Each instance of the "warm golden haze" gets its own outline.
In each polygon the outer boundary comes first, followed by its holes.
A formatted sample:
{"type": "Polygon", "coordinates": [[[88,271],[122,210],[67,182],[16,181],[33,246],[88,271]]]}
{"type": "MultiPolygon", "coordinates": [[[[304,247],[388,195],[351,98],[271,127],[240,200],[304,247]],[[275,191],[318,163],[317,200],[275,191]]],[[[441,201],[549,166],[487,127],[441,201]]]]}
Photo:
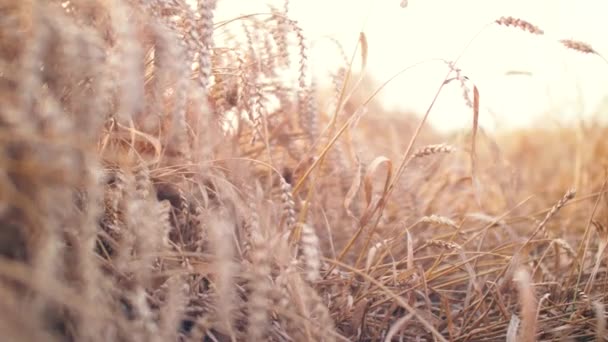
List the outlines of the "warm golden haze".
{"type": "MultiPolygon", "coordinates": [[[[227,20],[216,18],[217,1],[147,0],[0,1],[0,327],[0,336],[9,341],[576,341],[606,338],[606,249],[608,245],[607,128],[601,121],[581,120],[571,126],[544,125],[494,134],[478,123],[484,119],[483,103],[487,88],[455,60],[437,60],[436,99],[448,93],[457,98],[473,124],[448,135],[429,124],[438,102],[432,98],[420,113],[386,110],[377,94],[392,84],[372,79],[367,70],[374,46],[365,32],[355,32],[356,51],[331,43],[345,55],[339,66],[315,78],[308,35],[291,16],[289,3],[227,20]]],[[[603,61],[602,51],[592,42],[559,36],[527,19],[500,14],[479,31],[498,27],[531,39],[550,39],[562,49],[603,61]]]]}

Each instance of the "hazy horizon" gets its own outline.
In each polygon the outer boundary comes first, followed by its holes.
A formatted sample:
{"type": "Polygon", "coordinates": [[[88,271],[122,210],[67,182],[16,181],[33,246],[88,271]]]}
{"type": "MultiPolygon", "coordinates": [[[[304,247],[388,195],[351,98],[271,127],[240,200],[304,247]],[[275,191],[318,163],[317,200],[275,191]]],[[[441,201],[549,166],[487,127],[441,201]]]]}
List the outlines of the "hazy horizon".
{"type": "MultiPolygon", "coordinates": [[[[555,41],[564,38],[581,40],[590,44],[603,55],[608,55],[608,42],[601,35],[608,31],[608,24],[601,18],[608,5],[600,1],[528,1],[466,0],[457,2],[445,0],[410,0],[406,8],[400,7],[400,0],[379,2],[367,1],[348,1],[292,0],[288,14],[299,23],[308,39],[314,68],[320,82],[324,81],[325,72],[340,60],[336,47],[322,37],[330,36],[341,42],[347,54],[351,55],[361,29],[365,32],[369,45],[368,74],[379,82],[383,82],[400,70],[421,61],[436,58],[453,60],[485,25],[502,16],[515,16],[541,27],[546,33],[544,37],[532,36],[518,30],[495,26],[488,27],[479,35],[460,60],[457,66],[478,86],[481,96],[480,122],[486,129],[524,127],[538,121],[543,113],[551,113],[550,120],[560,120],[592,115],[608,94],[608,64],[598,56],[582,54],[565,49],[555,41]],[[527,73],[514,76],[504,75],[510,71],[527,73]]],[[[381,92],[377,100],[386,108],[420,113],[425,111],[445,74],[447,67],[439,62],[428,62],[403,74],[381,92]]],[[[469,125],[471,113],[462,100],[462,93],[456,83],[443,91],[428,121],[440,130],[457,129],[469,125]]],[[[241,14],[268,12],[267,3],[282,7],[282,1],[256,1],[224,0],[218,2],[217,20],[225,20],[241,14]]]]}

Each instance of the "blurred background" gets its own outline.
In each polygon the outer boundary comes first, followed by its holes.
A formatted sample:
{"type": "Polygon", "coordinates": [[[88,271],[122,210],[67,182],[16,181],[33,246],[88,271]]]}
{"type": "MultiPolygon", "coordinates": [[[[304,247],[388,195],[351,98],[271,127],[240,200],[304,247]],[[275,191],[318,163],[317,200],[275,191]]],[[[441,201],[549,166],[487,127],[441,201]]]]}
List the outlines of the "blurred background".
{"type": "MultiPolygon", "coordinates": [[[[367,72],[379,85],[402,69],[422,61],[428,61],[401,75],[382,91],[376,101],[389,111],[397,110],[424,113],[445,75],[446,65],[430,59],[439,58],[454,60],[475,35],[480,33],[459,61],[458,66],[479,88],[481,99],[480,125],[489,131],[505,130],[542,125],[572,125],[574,120],[601,118],[601,111],[608,109],[608,64],[599,57],[564,49],[556,39],[575,39],[590,43],[601,55],[608,56],[608,23],[605,19],[608,3],[603,0],[459,0],[409,0],[404,8],[399,0],[291,0],[288,15],[299,23],[308,39],[312,67],[320,85],[330,81],[328,73],[335,70],[343,60],[335,44],[328,37],[339,41],[350,58],[361,30],[366,33],[369,48],[367,72]],[[513,16],[531,22],[545,31],[545,37],[533,36],[517,30],[488,24],[502,16],[513,16]]],[[[445,89],[430,116],[429,122],[439,131],[452,131],[471,126],[471,111],[464,103],[458,83],[454,82],[445,89]]],[[[216,21],[228,20],[243,14],[269,12],[268,3],[283,9],[283,1],[257,0],[219,0],[216,21]]]]}

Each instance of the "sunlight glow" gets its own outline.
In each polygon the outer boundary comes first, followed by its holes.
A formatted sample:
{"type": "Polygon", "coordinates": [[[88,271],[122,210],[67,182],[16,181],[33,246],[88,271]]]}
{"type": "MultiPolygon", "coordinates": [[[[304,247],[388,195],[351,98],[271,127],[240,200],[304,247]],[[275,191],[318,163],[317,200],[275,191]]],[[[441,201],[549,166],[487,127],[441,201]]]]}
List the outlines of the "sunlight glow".
{"type": "MultiPolygon", "coordinates": [[[[540,122],[561,121],[596,115],[602,103],[606,106],[608,91],[608,64],[597,56],[583,54],[563,48],[556,40],[565,38],[579,40],[589,43],[601,54],[608,56],[608,24],[603,15],[608,11],[608,3],[600,0],[534,0],[501,1],[497,0],[410,0],[403,9],[400,1],[292,0],[289,5],[289,16],[298,22],[309,40],[314,70],[321,85],[328,79],[327,75],[341,60],[338,50],[326,37],[333,37],[342,44],[347,55],[351,55],[362,29],[369,41],[368,71],[380,84],[400,70],[417,62],[434,58],[455,59],[471,39],[487,25],[502,16],[514,16],[528,21],[542,28],[547,33],[544,37],[532,36],[516,29],[491,25],[487,26],[461,58],[457,66],[478,86],[481,96],[480,124],[488,130],[528,126],[540,122]]],[[[446,71],[445,64],[434,62],[418,67],[398,78],[382,91],[377,101],[389,109],[397,108],[423,114],[437,90],[446,71]]],[[[470,126],[471,113],[464,103],[461,91],[455,83],[445,89],[429,118],[431,124],[442,130],[451,130],[470,126]]],[[[270,3],[279,8],[283,7],[283,1],[247,0],[221,0],[218,5],[217,20],[225,20],[243,14],[269,11],[266,4],[270,3]]]]}

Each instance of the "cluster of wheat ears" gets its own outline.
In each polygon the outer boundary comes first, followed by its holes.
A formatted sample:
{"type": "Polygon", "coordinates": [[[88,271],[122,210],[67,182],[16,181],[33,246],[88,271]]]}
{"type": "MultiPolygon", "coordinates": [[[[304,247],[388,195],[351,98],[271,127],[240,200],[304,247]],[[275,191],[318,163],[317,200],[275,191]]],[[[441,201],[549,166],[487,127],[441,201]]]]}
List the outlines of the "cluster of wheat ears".
{"type": "MultiPolygon", "coordinates": [[[[361,33],[357,52],[330,76],[335,89],[323,89],[312,79],[306,35],[283,7],[215,23],[216,0],[38,0],[24,1],[0,0],[0,335],[4,341],[465,341],[603,340],[607,333],[605,307],[608,271],[603,261],[608,239],[608,206],[603,159],[607,152],[606,129],[596,123],[554,130],[534,130],[493,138],[477,127],[480,93],[454,61],[445,61],[446,77],[437,94],[453,81],[459,83],[476,122],[467,134],[443,137],[425,124],[433,103],[423,117],[383,115],[373,99],[382,86],[372,91],[364,76],[369,45],[361,33]],[[293,81],[282,76],[291,71],[298,72],[293,81]],[[362,70],[353,70],[354,61],[361,61],[362,70]]],[[[546,37],[541,29],[521,19],[502,17],[490,23],[546,37]]],[[[589,45],[573,40],[556,40],[567,48],[588,54],[584,58],[603,58],[589,45]]]]}

